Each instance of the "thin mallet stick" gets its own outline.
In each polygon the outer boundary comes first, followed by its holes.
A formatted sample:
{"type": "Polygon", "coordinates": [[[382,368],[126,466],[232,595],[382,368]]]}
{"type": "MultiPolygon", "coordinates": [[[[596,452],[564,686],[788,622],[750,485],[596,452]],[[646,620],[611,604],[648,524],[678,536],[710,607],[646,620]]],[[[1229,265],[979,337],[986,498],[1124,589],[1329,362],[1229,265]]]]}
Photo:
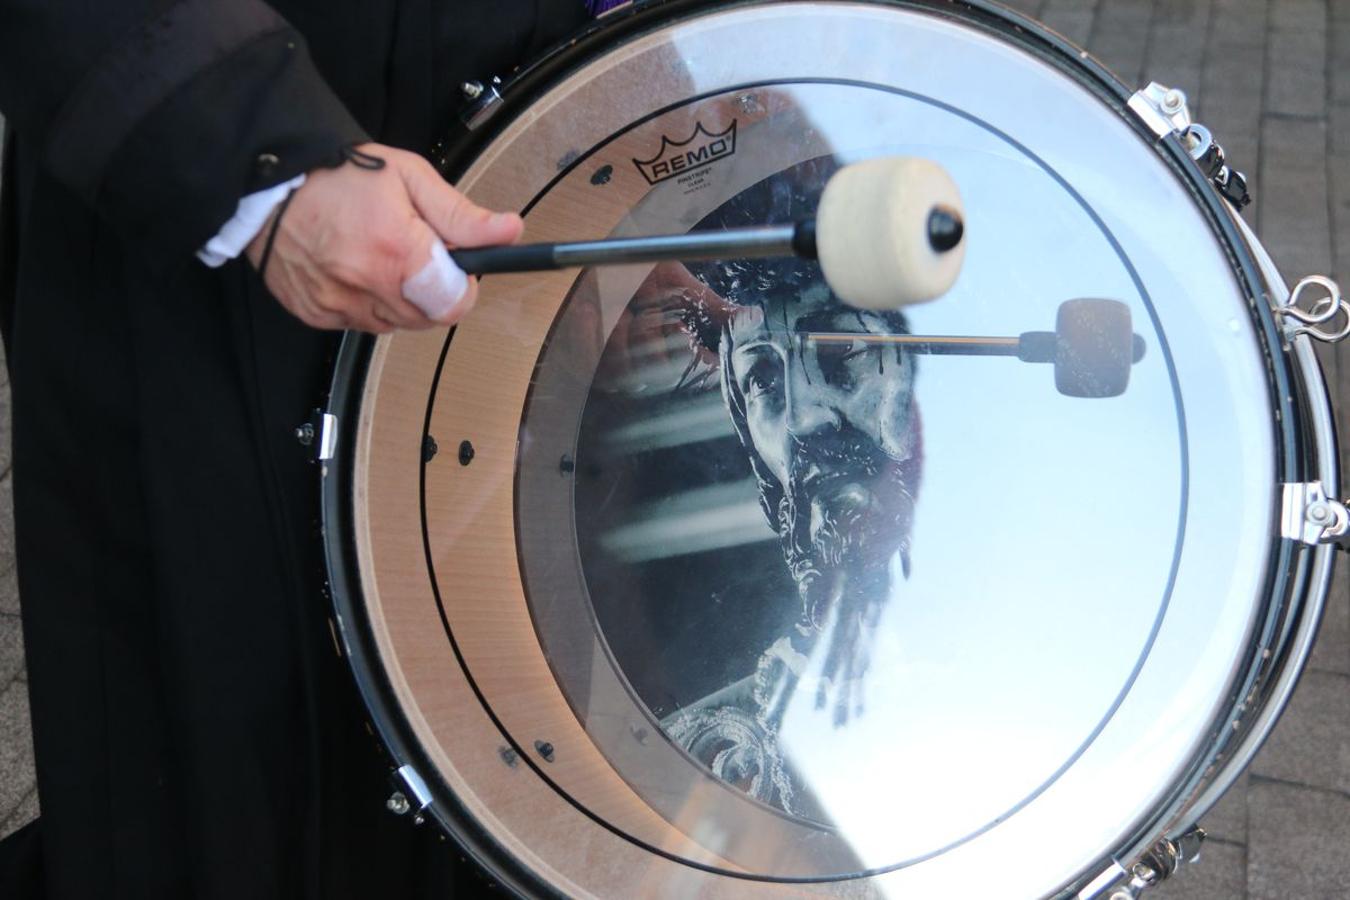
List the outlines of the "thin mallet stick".
{"type": "Polygon", "coordinates": [[[815,220],[806,220],[793,225],[767,226],[680,234],[559,243],[541,243],[454,250],[450,256],[467,274],[538,271],[570,267],[760,257],[797,256],[816,259],[815,220]]]}

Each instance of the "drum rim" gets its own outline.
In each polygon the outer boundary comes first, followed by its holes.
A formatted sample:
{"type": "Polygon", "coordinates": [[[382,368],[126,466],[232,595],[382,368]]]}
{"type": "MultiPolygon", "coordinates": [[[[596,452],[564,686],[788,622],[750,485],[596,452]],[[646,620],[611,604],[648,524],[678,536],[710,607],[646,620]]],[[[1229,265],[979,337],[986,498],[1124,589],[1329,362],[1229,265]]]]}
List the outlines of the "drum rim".
{"type": "MultiPolygon", "coordinates": [[[[1278,492],[1284,483],[1318,480],[1335,487],[1335,435],[1324,385],[1305,340],[1289,351],[1272,309],[1272,273],[1262,268],[1247,227],[1206,180],[1174,134],[1159,139],[1126,106],[1133,91],[1096,60],[1044,25],[988,0],[822,0],[900,8],[973,27],[1028,52],[1098,97],[1151,145],[1188,190],[1224,250],[1248,304],[1266,371],[1277,480],[1269,489],[1278,492]]],[[[1119,842],[1128,859],[1163,835],[1187,829],[1222,795],[1274,726],[1302,670],[1327,591],[1332,548],[1322,546],[1311,553],[1272,524],[1267,617],[1255,630],[1245,657],[1249,666],[1231,692],[1230,715],[1217,718],[1206,751],[1195,756],[1190,771],[1174,779],[1169,802],[1162,802],[1119,842]],[[1259,651],[1283,622],[1292,636],[1263,668],[1259,651]],[[1216,769],[1216,753],[1231,745],[1234,752],[1216,769]],[[1247,724],[1233,732],[1228,724],[1240,721],[1247,724]]],[[[395,771],[405,764],[434,775],[428,754],[412,739],[412,730],[379,660],[357,570],[351,481],[356,460],[342,449],[356,445],[360,400],[377,338],[348,332],[339,347],[325,409],[337,417],[338,451],[321,468],[322,541],[334,619],[353,682],[370,714],[371,724],[395,771]]],[[[652,31],[710,12],[759,5],[753,0],[640,0],[592,22],[512,77],[501,89],[502,103],[486,123],[456,140],[439,142],[431,154],[441,173],[453,182],[520,112],[578,68],[613,47],[652,31]]],[[[448,789],[440,789],[422,813],[435,819],[442,832],[502,884],[519,895],[561,896],[556,889],[508,852],[448,789]]],[[[1097,881],[1094,866],[1066,890],[1097,881]]],[[[1119,865],[1104,857],[1108,869],[1119,865]]]]}
{"type": "MultiPolygon", "coordinates": [[[[1190,829],[1220,798],[1252,761],[1285,709],[1307,664],[1322,615],[1337,554],[1334,544],[1306,545],[1292,539],[1283,540],[1299,558],[1299,570],[1289,576],[1283,602],[1273,605],[1267,618],[1267,629],[1282,627],[1282,639],[1270,641],[1271,666],[1263,673],[1259,672],[1259,658],[1248,660],[1252,668],[1242,690],[1234,691],[1230,723],[1219,722],[1215,729],[1227,740],[1216,737],[1210,742],[1211,758],[1231,745],[1234,751],[1212,772],[1198,771],[1174,795],[1182,799],[1171,807],[1176,813],[1163,833],[1176,837],[1190,829]],[[1264,678],[1244,693],[1253,677],[1264,678]]],[[[1308,430],[1306,451],[1312,456],[1310,480],[1320,481],[1330,497],[1339,496],[1339,452],[1333,408],[1321,367],[1307,334],[1293,337],[1284,353],[1300,388],[1293,396],[1301,423],[1308,430]]],[[[1283,305],[1290,294],[1284,279],[1250,226],[1229,208],[1228,216],[1252,256],[1272,304],[1283,305]]]]}
{"type": "MultiPolygon", "coordinates": [[[[341,651],[351,679],[368,713],[367,721],[390,768],[391,790],[406,791],[411,786],[399,783],[398,770],[409,765],[419,774],[437,771],[428,755],[412,736],[413,731],[382,665],[360,584],[354,523],[354,499],[349,489],[356,462],[354,455],[337,452],[321,463],[321,528],[327,576],[327,591],[341,651]]],[[[441,832],[488,874],[519,896],[564,897],[559,891],[513,857],[473,816],[453,792],[443,788],[423,807],[414,806],[409,814],[432,817],[441,832]]],[[[359,416],[347,414],[358,409],[376,339],[373,335],[346,331],[340,344],[326,410],[337,418],[336,448],[356,446],[359,416]]]]}

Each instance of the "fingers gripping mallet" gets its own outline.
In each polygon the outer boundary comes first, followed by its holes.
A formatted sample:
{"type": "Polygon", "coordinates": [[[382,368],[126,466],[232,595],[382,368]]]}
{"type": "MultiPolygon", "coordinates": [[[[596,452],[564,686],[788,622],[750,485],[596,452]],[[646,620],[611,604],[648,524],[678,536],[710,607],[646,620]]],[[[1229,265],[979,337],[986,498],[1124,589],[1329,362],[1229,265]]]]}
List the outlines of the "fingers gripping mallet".
{"type": "Polygon", "coordinates": [[[815,218],[791,224],[668,235],[563,243],[544,243],[451,250],[451,258],[468,274],[533,271],[583,266],[795,255],[819,260],[827,283],[841,300],[859,309],[891,309],[940,297],[956,281],[964,256],[964,216],[959,194],[950,176],[936,163],[919,158],[891,157],[868,160],[842,168],[827,182],[815,218]]]}
{"type": "Polygon", "coordinates": [[[812,333],[805,336],[807,340],[816,342],[879,343],[904,346],[909,352],[937,355],[1011,356],[1028,363],[1053,363],[1056,389],[1065,396],[1083,398],[1104,398],[1122,395],[1128,386],[1132,365],[1142,360],[1146,350],[1144,339],[1132,331],[1130,307],[1120,301],[1105,299],[1076,299],[1063,302],[1058,309],[1055,331],[1030,331],[1017,336],[954,336],[899,334],[882,335],[859,333],[812,333]]]}

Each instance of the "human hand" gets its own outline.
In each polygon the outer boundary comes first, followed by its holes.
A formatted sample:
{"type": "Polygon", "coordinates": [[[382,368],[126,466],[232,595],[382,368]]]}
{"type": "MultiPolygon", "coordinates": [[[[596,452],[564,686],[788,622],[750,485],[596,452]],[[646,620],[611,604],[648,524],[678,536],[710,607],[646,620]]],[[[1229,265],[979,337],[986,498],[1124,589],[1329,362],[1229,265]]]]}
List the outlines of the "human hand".
{"type": "Polygon", "coordinates": [[[464,276],[441,251],[433,258],[434,247],[468,247],[515,242],[524,228],[520,217],[513,213],[496,213],[477,206],[444,181],[427,161],[412,153],[377,144],[357,146],[355,156],[384,160],[380,169],[350,163],[312,172],[284,209],[279,208],[280,224],[270,220],[245,250],[256,269],[262,262],[270,232],[276,231],[264,274],[265,285],[286,309],[306,324],[319,329],[353,329],[379,334],[399,329],[420,329],[456,323],[476,302],[476,279],[464,276]]]}

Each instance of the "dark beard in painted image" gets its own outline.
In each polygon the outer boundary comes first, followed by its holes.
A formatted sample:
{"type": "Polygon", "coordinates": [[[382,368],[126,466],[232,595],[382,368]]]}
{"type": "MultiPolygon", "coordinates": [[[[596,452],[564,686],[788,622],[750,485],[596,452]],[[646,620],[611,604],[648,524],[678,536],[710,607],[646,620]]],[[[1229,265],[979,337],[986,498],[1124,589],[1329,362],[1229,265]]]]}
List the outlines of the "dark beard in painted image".
{"type": "Polygon", "coordinates": [[[803,626],[817,632],[824,627],[833,603],[844,598],[877,613],[885,597],[875,595],[889,585],[888,568],[898,553],[906,568],[915,499],[906,478],[904,466],[879,447],[875,440],[846,424],[826,435],[814,435],[799,443],[788,481],[777,511],[777,524],[786,562],[803,602],[803,626]],[[863,598],[855,596],[861,590],[874,596],[863,598]]]}

